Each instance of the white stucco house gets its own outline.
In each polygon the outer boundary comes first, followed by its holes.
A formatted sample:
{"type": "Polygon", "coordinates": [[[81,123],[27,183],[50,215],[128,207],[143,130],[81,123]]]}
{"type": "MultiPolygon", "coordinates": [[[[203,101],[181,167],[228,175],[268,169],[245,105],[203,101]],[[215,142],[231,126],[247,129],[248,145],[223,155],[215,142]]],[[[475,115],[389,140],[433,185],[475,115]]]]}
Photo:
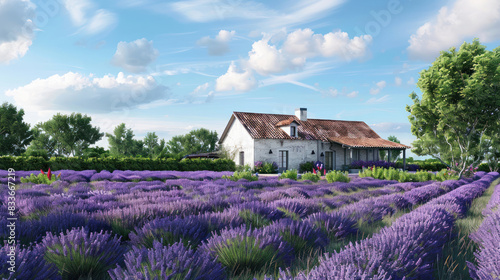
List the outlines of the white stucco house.
{"type": "Polygon", "coordinates": [[[402,150],[405,164],[405,151],[409,146],[383,139],[365,123],[361,121],[352,121],[317,119],[308,119],[306,108],[295,109],[295,115],[271,114],[239,112],[233,112],[227,125],[219,140],[219,145],[230,151],[236,152],[234,160],[237,165],[249,165],[253,167],[255,161],[270,162],[278,162],[279,170],[298,169],[301,163],[311,161],[321,161],[325,163],[327,170],[340,170],[344,165],[348,165],[354,160],[379,160],[379,150],[386,150],[390,152],[396,150],[402,150]]]}

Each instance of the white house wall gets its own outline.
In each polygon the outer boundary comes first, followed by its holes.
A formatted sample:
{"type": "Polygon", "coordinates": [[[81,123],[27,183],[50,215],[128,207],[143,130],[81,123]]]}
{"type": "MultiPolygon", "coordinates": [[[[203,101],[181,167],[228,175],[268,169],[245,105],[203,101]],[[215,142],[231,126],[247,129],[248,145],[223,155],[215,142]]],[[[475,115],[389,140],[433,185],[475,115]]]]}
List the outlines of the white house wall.
{"type": "Polygon", "coordinates": [[[222,144],[223,147],[231,152],[234,152],[234,156],[233,160],[235,161],[236,165],[239,165],[239,154],[242,150],[244,153],[244,165],[250,165],[253,169],[254,163],[254,142],[252,138],[248,132],[243,126],[238,119],[235,119],[231,125],[225,138],[222,144]]]}
{"type": "Polygon", "coordinates": [[[287,150],[289,156],[288,169],[299,169],[299,165],[304,162],[313,161],[318,161],[318,145],[316,140],[290,140],[268,139],[255,139],[255,161],[270,162],[279,162],[279,150],[287,150]],[[268,154],[270,149],[273,154],[268,154]],[[315,155],[311,154],[314,149],[315,155]]]}

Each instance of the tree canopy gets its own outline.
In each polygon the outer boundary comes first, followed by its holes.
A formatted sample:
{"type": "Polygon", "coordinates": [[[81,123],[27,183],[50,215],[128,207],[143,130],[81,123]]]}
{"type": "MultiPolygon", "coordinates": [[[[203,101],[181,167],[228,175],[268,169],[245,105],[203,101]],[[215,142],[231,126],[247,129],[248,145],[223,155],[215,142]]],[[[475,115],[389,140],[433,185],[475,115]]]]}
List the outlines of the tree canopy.
{"type": "Polygon", "coordinates": [[[125,124],[121,123],[120,125],[116,126],[112,134],[106,133],[106,137],[108,137],[108,139],[110,150],[110,155],[115,156],[136,156],[142,154],[143,145],[143,141],[133,139],[134,134],[131,128],[127,129],[125,124]]]}
{"type": "Polygon", "coordinates": [[[464,43],[458,51],[454,48],[441,53],[432,66],[421,72],[417,85],[422,93],[421,99],[414,91],[410,96],[414,104],[405,108],[410,114],[411,131],[418,138],[413,144],[412,151],[418,155],[429,155],[458,170],[460,174],[471,165],[476,167],[484,158],[486,153],[485,148],[491,147],[485,140],[499,132],[500,126],[500,47],[489,52],[477,39],[470,43],[464,43]]]}
{"type": "Polygon", "coordinates": [[[99,128],[91,126],[91,117],[77,113],[73,113],[70,115],[63,115],[59,113],[47,122],[37,124],[33,130],[34,138],[29,148],[29,153],[46,152],[48,156],[81,156],[84,150],[101,139],[104,134],[100,132],[99,128]]]}
{"type": "Polygon", "coordinates": [[[180,157],[191,154],[200,153],[214,152],[217,148],[218,136],[216,131],[210,131],[204,128],[193,130],[188,133],[184,135],[175,136],[167,143],[167,147],[168,153],[172,156],[176,157],[180,157]]]}
{"type": "Polygon", "coordinates": [[[25,147],[29,144],[32,139],[32,133],[29,125],[23,122],[24,110],[22,109],[17,110],[15,106],[6,102],[0,106],[0,155],[19,155],[25,151],[25,147]]]}

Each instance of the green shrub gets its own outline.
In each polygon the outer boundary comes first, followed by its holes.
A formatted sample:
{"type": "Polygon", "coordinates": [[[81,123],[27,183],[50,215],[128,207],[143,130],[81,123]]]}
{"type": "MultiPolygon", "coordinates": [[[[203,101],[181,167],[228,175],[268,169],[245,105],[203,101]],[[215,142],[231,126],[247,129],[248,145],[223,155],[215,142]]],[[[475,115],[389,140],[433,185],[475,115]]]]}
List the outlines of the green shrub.
{"type": "Polygon", "coordinates": [[[30,176],[21,178],[20,179],[22,183],[28,183],[30,182],[36,184],[45,184],[49,185],[54,182],[56,181],[57,177],[61,177],[59,176],[61,175],[57,176],[54,175],[49,181],[47,174],[43,174],[41,173],[37,176],[32,173],[30,176]]]}
{"type": "Polygon", "coordinates": [[[304,180],[309,180],[313,182],[318,182],[321,178],[319,174],[315,174],[310,172],[307,172],[303,174],[302,175],[301,179],[304,180]]]}
{"type": "Polygon", "coordinates": [[[314,168],[314,166],[315,162],[311,161],[309,162],[305,162],[300,164],[299,167],[299,171],[300,173],[311,172],[314,168]]]}
{"type": "Polygon", "coordinates": [[[442,170],[438,172],[435,176],[436,180],[441,181],[452,180],[456,180],[459,178],[458,174],[459,173],[455,171],[450,169],[442,169],[442,170]]]}
{"type": "Polygon", "coordinates": [[[278,167],[277,163],[275,162],[266,162],[256,161],[254,165],[254,172],[264,174],[272,174],[277,173],[278,167]]]}
{"type": "Polygon", "coordinates": [[[239,165],[235,167],[235,171],[240,172],[251,172],[252,168],[251,169],[250,165],[247,164],[243,166],[241,165],[239,165]]]}
{"type": "Polygon", "coordinates": [[[154,159],[144,158],[126,158],[108,157],[104,158],[84,157],[53,157],[48,160],[42,157],[24,157],[0,156],[0,169],[5,170],[12,168],[16,170],[47,170],[49,167],[54,170],[58,170],[69,169],[77,171],[88,170],[95,170],[98,172],[105,170],[111,171],[116,170],[135,170],[139,171],[146,170],[166,170],[189,171],[203,170],[214,171],[234,171],[236,167],[234,161],[226,159],[185,159],[180,161],[172,158],[158,158],[154,159]]]}
{"type": "Polygon", "coordinates": [[[350,180],[350,178],[347,171],[343,172],[342,171],[332,170],[334,171],[330,171],[326,174],[326,178],[328,182],[328,183],[337,182],[349,182],[350,180]]]}
{"type": "Polygon", "coordinates": [[[253,175],[251,171],[240,171],[242,172],[235,171],[232,176],[228,176],[226,175],[221,178],[226,179],[228,179],[233,181],[237,181],[241,179],[245,179],[249,181],[257,181],[258,179],[258,177],[253,175]]]}
{"type": "Polygon", "coordinates": [[[285,178],[297,181],[297,170],[293,169],[283,172],[279,177],[279,179],[285,179],[285,178]]]}
{"type": "Polygon", "coordinates": [[[425,171],[418,171],[415,173],[409,173],[406,171],[398,170],[393,168],[385,169],[377,167],[372,167],[374,168],[369,168],[365,169],[361,172],[359,172],[359,177],[372,177],[376,179],[389,180],[396,180],[400,182],[423,182],[433,180],[441,180],[435,176],[433,173],[425,171]]]}

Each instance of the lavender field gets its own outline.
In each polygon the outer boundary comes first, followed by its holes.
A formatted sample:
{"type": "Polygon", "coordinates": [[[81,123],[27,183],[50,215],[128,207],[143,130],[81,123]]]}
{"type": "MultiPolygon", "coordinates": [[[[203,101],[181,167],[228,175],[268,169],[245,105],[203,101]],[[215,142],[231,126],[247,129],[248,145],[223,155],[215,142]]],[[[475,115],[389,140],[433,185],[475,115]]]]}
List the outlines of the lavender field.
{"type": "Polygon", "coordinates": [[[438,260],[447,254],[445,249],[457,237],[457,224],[469,216],[471,205],[479,198],[488,199],[482,210],[481,224],[470,236],[478,248],[464,266],[469,279],[496,279],[500,274],[500,185],[495,187],[500,174],[479,172],[471,179],[401,183],[370,178],[357,178],[348,183],[327,183],[263,177],[256,181],[231,181],[222,177],[233,172],[123,171],[107,172],[62,170],[53,172],[54,176],[61,174],[60,179],[50,184],[21,183],[20,178],[33,174],[38,175],[41,171],[15,171],[15,208],[17,219],[15,227],[16,251],[15,273],[11,275],[8,269],[10,245],[6,244],[10,234],[8,215],[8,171],[0,170],[2,188],[0,237],[4,243],[0,254],[2,279],[292,279],[440,279],[438,260]]]}

